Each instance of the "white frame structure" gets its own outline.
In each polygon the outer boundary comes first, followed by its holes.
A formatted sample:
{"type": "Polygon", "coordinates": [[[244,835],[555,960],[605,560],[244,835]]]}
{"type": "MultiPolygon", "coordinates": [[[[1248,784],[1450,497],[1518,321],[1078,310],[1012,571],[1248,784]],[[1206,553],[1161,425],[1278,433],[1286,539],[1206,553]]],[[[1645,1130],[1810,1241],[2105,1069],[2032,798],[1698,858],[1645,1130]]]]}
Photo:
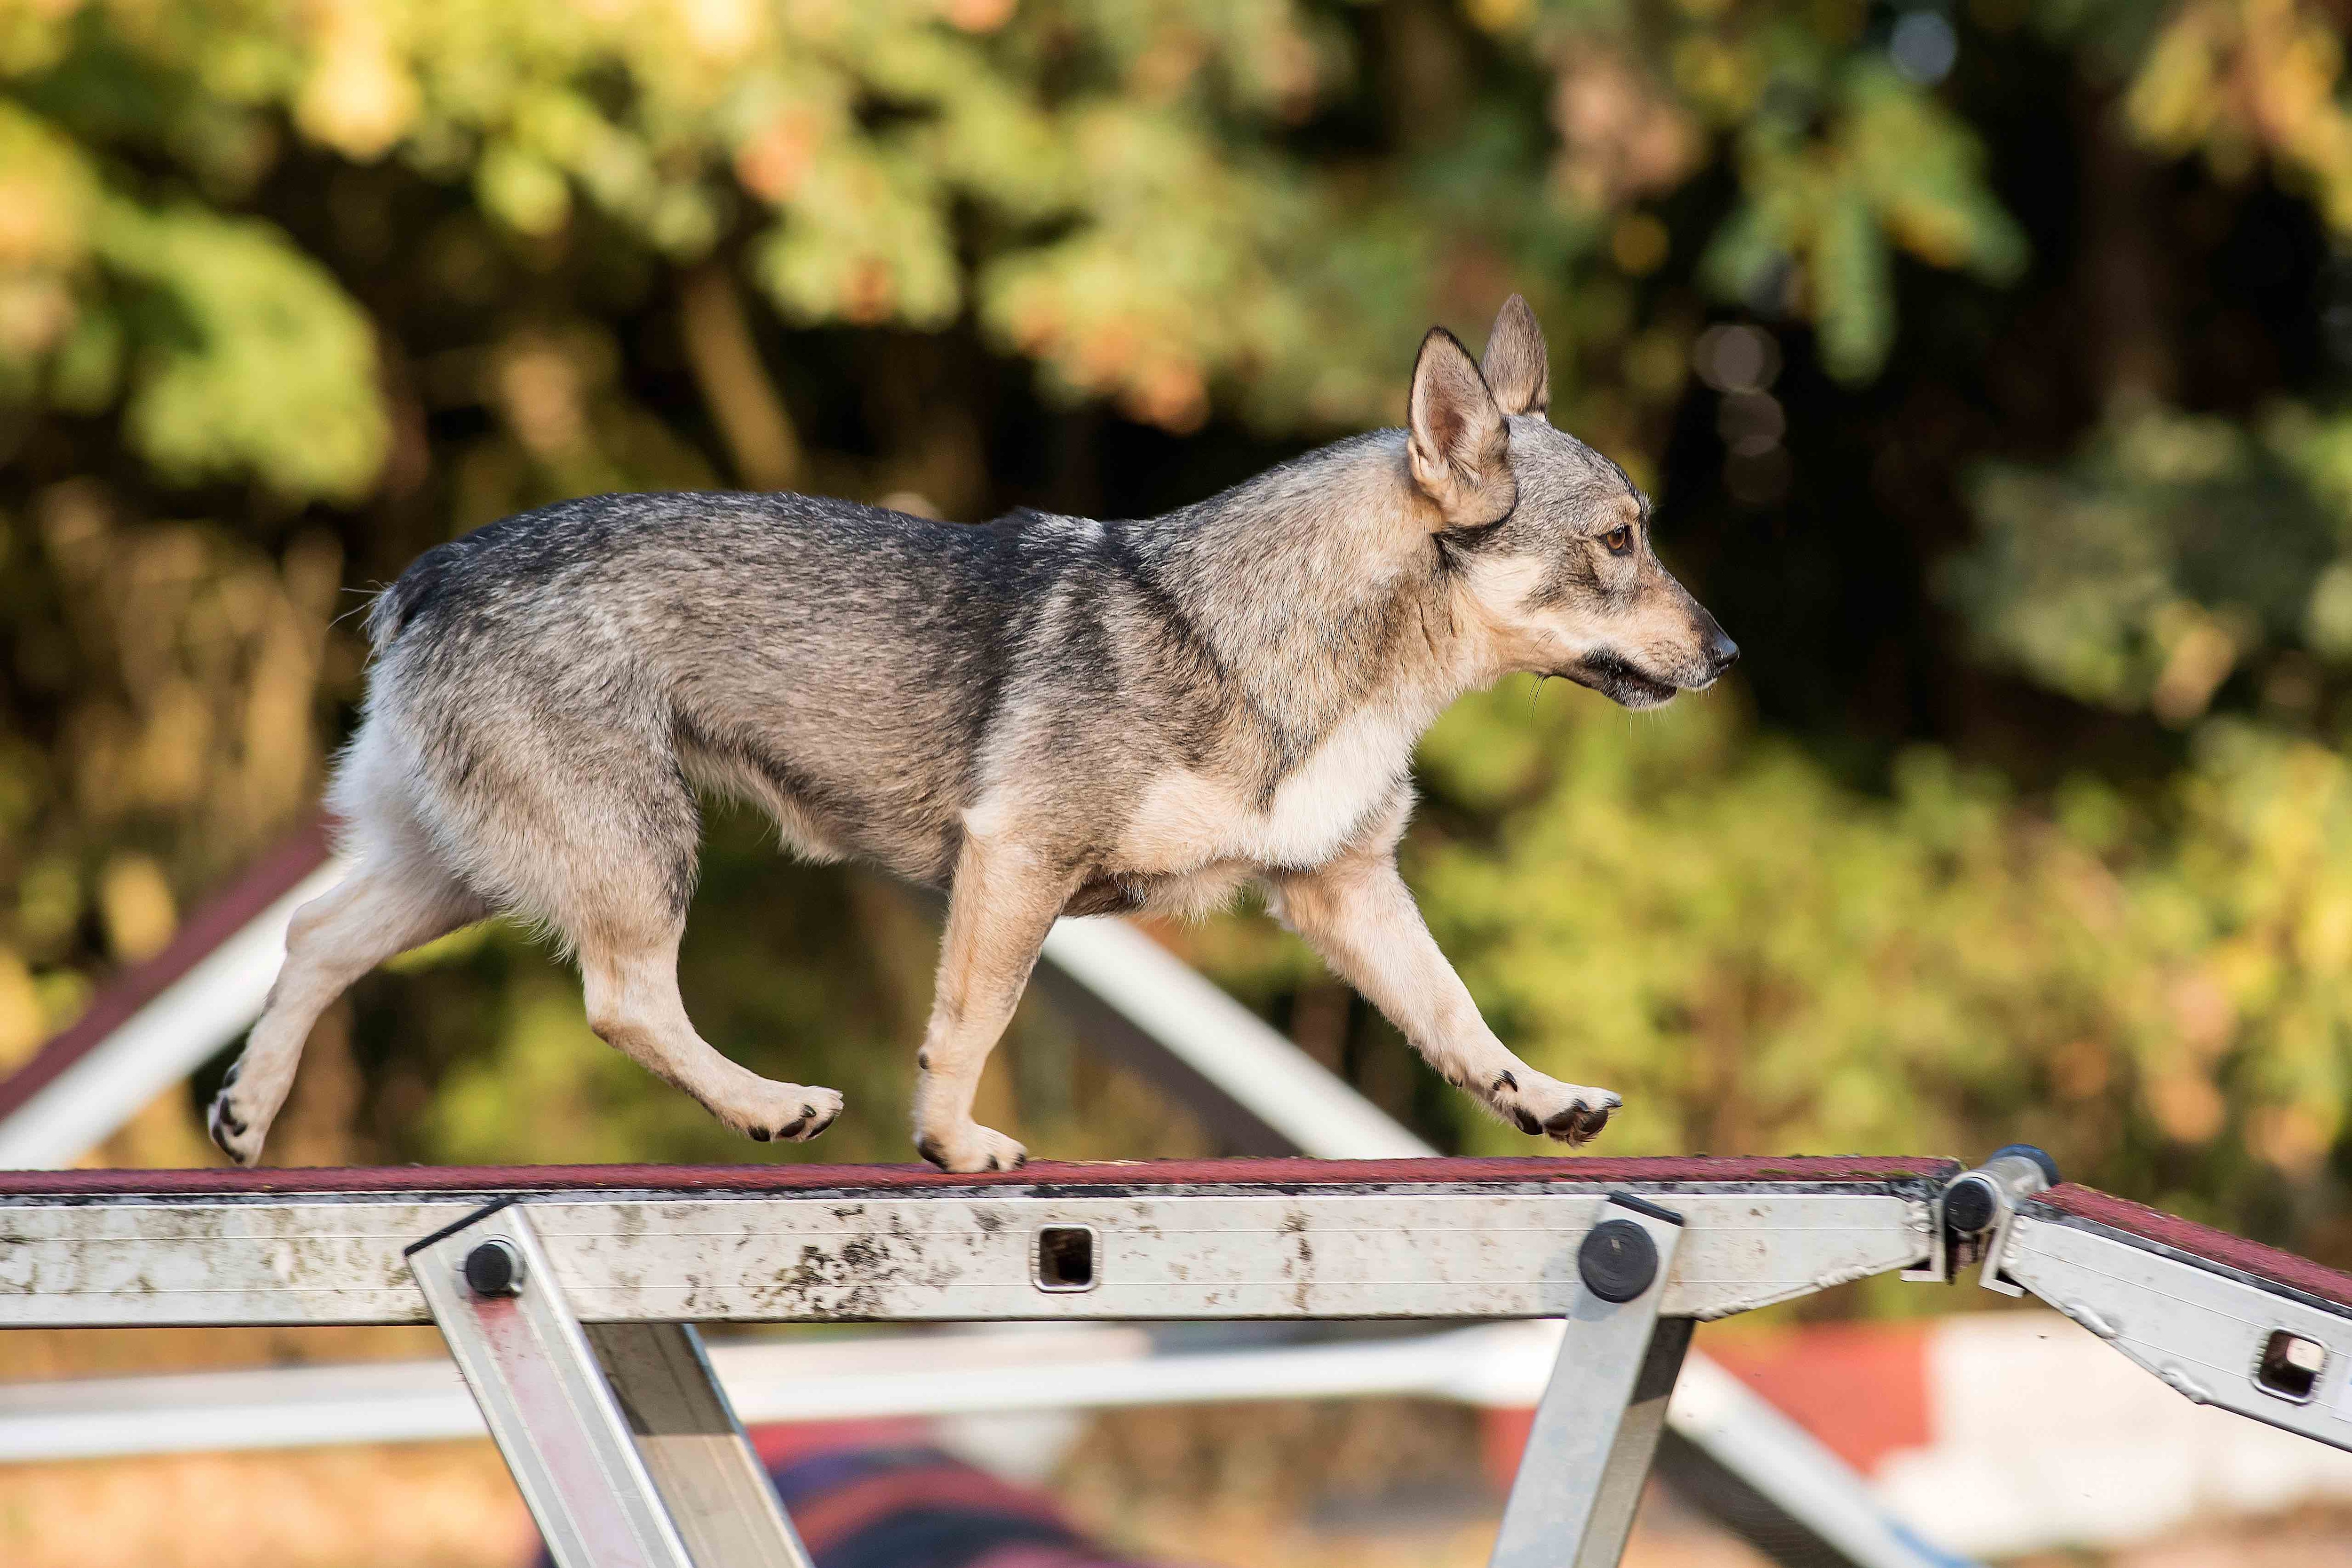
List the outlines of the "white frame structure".
{"type": "Polygon", "coordinates": [[[1559,1355],[1495,1551],[1497,1568],[1599,1567],[1618,1561],[1693,1323],[1928,1261],[1948,1161],[1242,1160],[1151,1166],[1036,1166],[989,1179],[871,1167],[0,1174],[0,1327],[436,1322],[562,1568],[804,1568],[805,1555],[763,1484],[691,1324],[698,1322],[1558,1319],[1559,1355]]]}
{"type": "Polygon", "coordinates": [[[1495,1551],[1496,1568],[1602,1568],[1618,1561],[1693,1324],[1891,1270],[1926,1280],[1976,1261],[1988,1287],[2037,1294],[2190,1397],[2352,1450],[2352,1277],[2080,1187],[2049,1187],[2042,1160],[2007,1155],[1977,1170],[1922,1160],[1232,1160],[1156,1165],[1045,1166],[981,1178],[898,1167],[602,1167],[491,1170],[0,1173],[0,1327],[437,1322],[562,1568],[804,1568],[805,1556],[758,1473],[692,1324],[698,1322],[1128,1322],[1155,1320],[1556,1320],[1560,1349],[1495,1551]]]}

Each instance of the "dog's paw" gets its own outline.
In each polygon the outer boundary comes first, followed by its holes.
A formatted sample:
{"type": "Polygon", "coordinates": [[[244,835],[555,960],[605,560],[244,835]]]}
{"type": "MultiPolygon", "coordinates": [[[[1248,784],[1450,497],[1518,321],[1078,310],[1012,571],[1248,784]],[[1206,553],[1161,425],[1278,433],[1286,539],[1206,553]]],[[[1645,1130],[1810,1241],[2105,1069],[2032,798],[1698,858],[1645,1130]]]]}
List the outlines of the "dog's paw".
{"type": "Polygon", "coordinates": [[[1019,1142],[975,1123],[942,1135],[919,1132],[915,1142],[918,1151],[925,1160],[944,1171],[963,1174],[1017,1169],[1027,1163],[1027,1151],[1019,1142]]]}
{"type": "Polygon", "coordinates": [[[232,1067],[230,1074],[211,1103],[207,1115],[207,1131],[213,1142],[239,1166],[253,1166],[259,1158],[267,1128],[254,1124],[255,1117],[236,1093],[236,1068],[232,1067]]]}
{"type": "Polygon", "coordinates": [[[804,1142],[815,1137],[831,1126],[844,1107],[844,1097],[837,1092],[827,1088],[772,1083],[760,1095],[760,1104],[721,1116],[755,1142],[804,1142]]]}
{"type": "Polygon", "coordinates": [[[1502,1116],[1529,1135],[1546,1137],[1574,1146],[1586,1143],[1598,1134],[1622,1103],[1620,1094],[1602,1089],[1565,1083],[1525,1071],[1500,1074],[1490,1087],[1490,1102],[1502,1116]]]}

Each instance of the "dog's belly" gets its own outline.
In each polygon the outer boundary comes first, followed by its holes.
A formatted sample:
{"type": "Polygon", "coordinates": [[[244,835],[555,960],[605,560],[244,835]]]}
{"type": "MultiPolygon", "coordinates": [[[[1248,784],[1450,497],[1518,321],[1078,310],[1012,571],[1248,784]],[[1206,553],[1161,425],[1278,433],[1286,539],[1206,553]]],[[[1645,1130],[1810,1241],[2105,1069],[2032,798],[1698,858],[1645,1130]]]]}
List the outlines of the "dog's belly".
{"type": "Polygon", "coordinates": [[[1146,912],[1182,919],[1201,918],[1228,903],[1248,879],[1251,868],[1239,862],[1223,862],[1183,874],[1098,873],[1089,877],[1070,898],[1063,911],[1065,917],[1146,912]]]}

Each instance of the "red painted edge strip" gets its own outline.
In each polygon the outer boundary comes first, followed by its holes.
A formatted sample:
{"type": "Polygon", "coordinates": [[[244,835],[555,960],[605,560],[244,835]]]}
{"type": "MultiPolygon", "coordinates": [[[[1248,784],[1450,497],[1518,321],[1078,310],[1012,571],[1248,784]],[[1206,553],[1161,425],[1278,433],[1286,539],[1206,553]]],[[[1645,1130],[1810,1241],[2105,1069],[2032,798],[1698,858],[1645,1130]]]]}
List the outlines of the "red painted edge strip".
{"type": "Polygon", "coordinates": [[[201,905],[160,954],[127,969],[105,987],[74,1023],[47,1041],[14,1072],[0,1080],[0,1120],[13,1114],[123,1025],[131,1017],[321,865],[331,853],[326,821],[320,817],[275,849],[223,892],[201,905]]]}
{"type": "Polygon", "coordinates": [[[473,1167],[392,1167],[54,1171],[0,1171],[0,1197],[183,1197],[535,1191],[637,1191],[787,1196],[801,1191],[962,1189],[977,1186],[1132,1187],[1166,1186],[1503,1185],[1549,1181],[1591,1184],[1788,1183],[1801,1185],[1862,1185],[1947,1180],[1962,1167],[1939,1158],[1793,1157],[1783,1158],[1518,1158],[1329,1160],[1286,1157],[1123,1163],[1034,1163],[1016,1172],[951,1176],[923,1166],[747,1165],[713,1166],[629,1166],[473,1167]]]}
{"type": "Polygon", "coordinates": [[[2028,1199],[2021,1211],[2050,1210],[2101,1225],[2199,1259],[2273,1282],[2342,1306],[2352,1307],[2352,1275],[2322,1266],[2308,1260],[2085,1186],[2066,1183],[2028,1199]]]}

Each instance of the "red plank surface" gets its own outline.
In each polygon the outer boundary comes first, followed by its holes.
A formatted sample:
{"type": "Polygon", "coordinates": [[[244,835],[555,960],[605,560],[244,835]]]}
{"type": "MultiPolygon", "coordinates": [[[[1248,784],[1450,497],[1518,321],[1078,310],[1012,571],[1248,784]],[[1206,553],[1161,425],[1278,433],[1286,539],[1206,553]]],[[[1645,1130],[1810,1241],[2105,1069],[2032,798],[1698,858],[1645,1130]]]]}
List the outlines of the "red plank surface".
{"type": "Polygon", "coordinates": [[[1276,1187],[1415,1184],[1513,1185],[1551,1181],[1627,1186],[1721,1183],[1876,1186],[1943,1182],[1959,1171],[1958,1162],[1932,1158],[1793,1157],[1780,1158],[1632,1158],[1548,1157],[1336,1161],[1290,1157],[1158,1162],[1034,1163],[1016,1172],[949,1176],[925,1166],[751,1165],[713,1166],[624,1166],[478,1167],[266,1167],[255,1169],[0,1171],[0,1197],[222,1197],[280,1195],[613,1191],[790,1196],[801,1191],[966,1189],[976,1186],[1114,1188],[1212,1185],[1276,1187]]]}
{"type": "Polygon", "coordinates": [[[2027,1200],[2021,1212],[2054,1214],[2091,1222],[2198,1259],[2347,1307],[2352,1307],[2352,1276],[2303,1258],[2085,1186],[2065,1183],[2027,1200]]]}

